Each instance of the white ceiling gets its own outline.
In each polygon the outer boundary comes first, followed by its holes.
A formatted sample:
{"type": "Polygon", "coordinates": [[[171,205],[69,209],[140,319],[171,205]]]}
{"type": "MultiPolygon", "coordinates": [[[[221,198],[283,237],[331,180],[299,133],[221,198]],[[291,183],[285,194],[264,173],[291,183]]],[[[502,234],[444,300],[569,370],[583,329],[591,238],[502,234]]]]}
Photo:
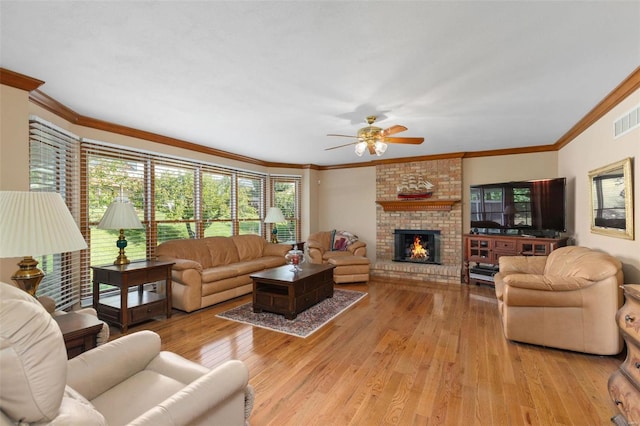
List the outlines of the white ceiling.
{"type": "Polygon", "coordinates": [[[383,158],[393,158],[553,144],[640,64],[640,1],[274,1],[78,1],[0,1],[0,66],[45,81],[40,90],[82,115],[175,138],[266,161],[322,165],[367,162],[378,157],[355,157],[352,146],[325,152],[328,147],[348,143],[350,139],[325,136],[329,133],[355,134],[369,114],[385,115],[379,126],[405,125],[409,130],[396,136],[423,136],[426,142],[419,146],[390,145],[383,158]]]}

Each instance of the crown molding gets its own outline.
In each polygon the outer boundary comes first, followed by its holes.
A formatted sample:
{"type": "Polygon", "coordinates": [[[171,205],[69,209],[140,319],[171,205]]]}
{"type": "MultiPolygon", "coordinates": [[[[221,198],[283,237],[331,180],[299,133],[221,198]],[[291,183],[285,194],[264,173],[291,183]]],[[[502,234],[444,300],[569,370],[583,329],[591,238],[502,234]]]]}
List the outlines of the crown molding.
{"type": "Polygon", "coordinates": [[[40,80],[0,67],[0,84],[5,85],[27,91],[32,91],[36,89],[41,86],[45,82],[40,80]]]}
{"type": "Polygon", "coordinates": [[[391,164],[452,158],[471,158],[556,151],[565,146],[636,90],[640,89],[640,66],[639,66],[565,134],[553,144],[515,148],[410,157],[394,159],[386,159],[374,160],[364,163],[349,163],[336,165],[322,166],[311,164],[295,164],[270,162],[231,153],[186,141],[128,127],[84,116],[79,114],[37,89],[46,82],[0,67],[0,84],[6,85],[30,92],[29,99],[36,104],[70,122],[74,124],[172,146],[228,159],[261,166],[300,169],[327,170],[375,166],[383,164],[391,164]]]}
{"type": "Polygon", "coordinates": [[[599,103],[590,111],[575,125],[554,144],[555,150],[558,150],[565,146],[573,140],[584,131],[616,106],[635,91],[640,88],[640,65],[633,72],[614,89],[599,103]]]}

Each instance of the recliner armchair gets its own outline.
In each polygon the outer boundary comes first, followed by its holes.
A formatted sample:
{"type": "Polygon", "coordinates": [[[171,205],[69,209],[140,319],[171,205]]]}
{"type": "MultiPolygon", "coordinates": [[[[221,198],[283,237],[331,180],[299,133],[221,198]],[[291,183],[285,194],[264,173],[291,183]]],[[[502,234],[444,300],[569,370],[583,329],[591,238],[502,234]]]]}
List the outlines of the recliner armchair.
{"type": "Polygon", "coordinates": [[[0,425],[35,423],[39,424],[144,425],[245,425],[253,403],[253,391],[248,382],[248,370],[241,361],[229,361],[212,370],[161,349],[160,336],[150,331],[142,331],[121,337],[84,353],[68,361],[62,335],[56,323],[38,301],[23,291],[6,283],[0,283],[0,425]]]}
{"type": "Polygon", "coordinates": [[[575,351],[603,355],[613,355],[621,352],[623,343],[615,319],[616,313],[622,304],[623,294],[620,287],[623,282],[622,264],[619,260],[605,253],[579,246],[570,246],[556,249],[547,256],[503,256],[499,258],[499,273],[494,276],[495,289],[505,337],[510,340],[575,351]]]}

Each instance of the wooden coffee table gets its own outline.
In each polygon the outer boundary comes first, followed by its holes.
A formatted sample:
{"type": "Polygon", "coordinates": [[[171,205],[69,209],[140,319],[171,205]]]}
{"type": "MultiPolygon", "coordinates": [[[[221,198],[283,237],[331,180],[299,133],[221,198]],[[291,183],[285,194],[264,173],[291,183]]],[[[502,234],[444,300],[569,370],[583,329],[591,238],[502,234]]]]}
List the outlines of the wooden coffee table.
{"type": "Polygon", "coordinates": [[[326,298],[333,298],[333,270],[334,266],[329,264],[316,264],[304,263],[300,272],[292,272],[292,265],[287,265],[270,269],[250,275],[253,280],[253,312],[259,312],[266,311],[284,315],[286,319],[292,320],[301,312],[326,298]]]}

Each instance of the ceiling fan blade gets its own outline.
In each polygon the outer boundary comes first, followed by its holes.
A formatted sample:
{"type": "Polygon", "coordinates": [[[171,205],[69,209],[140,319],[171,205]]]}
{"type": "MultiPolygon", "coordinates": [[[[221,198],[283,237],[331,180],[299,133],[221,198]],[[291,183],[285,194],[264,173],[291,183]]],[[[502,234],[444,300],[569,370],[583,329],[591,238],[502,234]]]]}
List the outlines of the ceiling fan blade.
{"type": "Polygon", "coordinates": [[[327,136],[331,136],[344,137],[353,138],[357,138],[357,136],[351,135],[334,134],[327,134],[327,136]]]}
{"type": "Polygon", "coordinates": [[[395,125],[381,131],[382,136],[386,136],[402,132],[407,130],[408,129],[404,126],[399,125],[395,125]]]}
{"type": "Polygon", "coordinates": [[[375,155],[376,153],[375,149],[373,144],[369,143],[367,146],[368,150],[371,155],[375,155]]]}
{"type": "Polygon", "coordinates": [[[352,142],[350,143],[341,145],[328,148],[324,149],[326,150],[324,151],[331,150],[348,146],[357,144],[359,142],[352,142]]]}
{"type": "Polygon", "coordinates": [[[420,144],[424,142],[424,138],[410,137],[387,137],[384,141],[388,143],[407,144],[420,144]]]}

